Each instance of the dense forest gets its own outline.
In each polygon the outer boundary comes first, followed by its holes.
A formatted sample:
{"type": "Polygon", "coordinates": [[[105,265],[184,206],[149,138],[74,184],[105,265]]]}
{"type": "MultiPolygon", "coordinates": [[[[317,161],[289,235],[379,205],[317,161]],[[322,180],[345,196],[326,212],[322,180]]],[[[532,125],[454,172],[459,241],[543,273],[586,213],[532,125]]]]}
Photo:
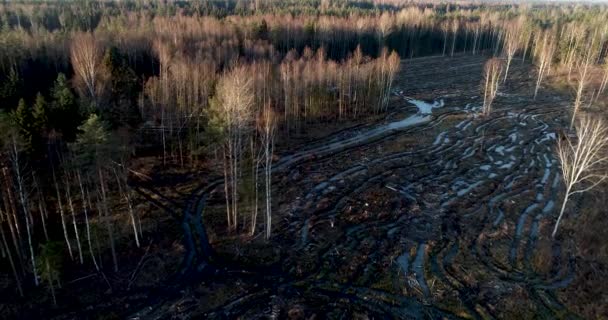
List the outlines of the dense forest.
{"type": "Polygon", "coordinates": [[[390,102],[400,69],[407,75],[409,60],[429,56],[455,57],[465,55],[491,57],[482,76],[483,115],[489,116],[500,85],[510,77],[515,64],[534,64],[535,97],[549,80],[561,83],[571,95],[571,128],[581,111],[605,107],[608,78],[608,6],[583,4],[476,2],[348,0],[129,1],[9,1],[0,3],[0,108],[1,156],[0,239],[2,279],[1,300],[27,302],[30,315],[59,315],[81,307],[68,302],[70,282],[89,277],[100,279],[89,289],[107,293],[128,291],[145,255],[161,246],[184,246],[179,268],[163,277],[188,274],[224,258],[216,256],[208,238],[208,222],[193,210],[201,204],[189,198],[183,216],[165,205],[171,202],[148,187],[158,182],[160,175],[194,175],[221,191],[222,220],[211,222],[223,241],[241,241],[241,237],[261,237],[268,241],[285,218],[272,197],[283,192],[273,187],[275,167],[280,166],[279,155],[319,127],[337,127],[391,114],[390,102]],[[172,220],[161,223],[144,214],[154,210],[172,220]],[[37,299],[45,300],[44,306],[31,302],[37,299]]]}

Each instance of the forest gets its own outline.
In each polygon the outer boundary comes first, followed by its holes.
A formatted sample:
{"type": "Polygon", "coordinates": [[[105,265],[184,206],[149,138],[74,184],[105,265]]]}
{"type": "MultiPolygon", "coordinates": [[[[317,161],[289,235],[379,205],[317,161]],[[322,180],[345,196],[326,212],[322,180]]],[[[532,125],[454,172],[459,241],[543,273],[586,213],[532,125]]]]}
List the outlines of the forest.
{"type": "Polygon", "coordinates": [[[600,3],[532,1],[351,0],[35,1],[19,0],[0,2],[0,313],[6,319],[233,319],[391,318],[408,319],[529,319],[600,319],[608,313],[608,288],[604,280],[608,265],[605,180],[608,176],[608,6],[600,3]]]}

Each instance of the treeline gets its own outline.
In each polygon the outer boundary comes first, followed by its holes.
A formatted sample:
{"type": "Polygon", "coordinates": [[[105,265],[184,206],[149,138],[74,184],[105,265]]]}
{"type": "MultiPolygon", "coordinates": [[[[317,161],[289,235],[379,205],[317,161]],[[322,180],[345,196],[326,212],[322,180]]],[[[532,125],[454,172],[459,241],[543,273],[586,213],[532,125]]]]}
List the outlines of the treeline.
{"type": "MultiPolygon", "coordinates": [[[[585,25],[601,23],[606,16],[604,7],[566,6],[555,7],[463,6],[436,4],[431,6],[413,5],[389,11],[368,10],[360,14],[353,13],[348,16],[263,13],[244,15],[230,15],[219,18],[176,10],[172,15],[159,15],[149,11],[125,8],[112,10],[102,7],[95,9],[99,17],[91,26],[74,28],[69,24],[47,27],[37,22],[37,28],[26,28],[14,23],[5,24],[0,35],[0,64],[2,68],[0,98],[12,102],[4,107],[15,106],[21,96],[34,100],[36,92],[46,90],[51,86],[57,72],[62,72],[70,76],[69,47],[72,32],[94,31],[97,38],[117,47],[128,59],[128,65],[140,76],[144,78],[159,74],[159,59],[152,51],[157,37],[183,51],[181,43],[197,43],[196,47],[190,44],[186,51],[190,53],[196,51],[198,56],[210,59],[221,68],[236,57],[252,60],[262,58],[282,59],[293,48],[301,54],[306,47],[316,50],[323,47],[329,59],[338,61],[346,59],[359,45],[364,55],[378,57],[383,47],[396,51],[402,58],[425,55],[466,52],[477,53],[489,49],[498,55],[504,35],[503,26],[523,17],[523,34],[531,34],[533,30],[561,28],[566,24],[578,24],[585,25]],[[23,83],[29,87],[24,91],[23,83]]],[[[14,3],[0,5],[0,10],[10,17],[17,12],[22,15],[19,21],[25,20],[29,12],[45,12],[61,5],[61,14],[73,10],[76,17],[87,8],[53,3],[42,5],[26,4],[27,8],[41,8],[27,10],[14,3]]],[[[85,2],[88,6],[99,7],[99,2],[85,2]]],[[[57,18],[52,20],[66,21],[70,19],[57,18]]],[[[103,2],[108,6],[114,2],[103,2]]]]}
{"type": "MultiPolygon", "coordinates": [[[[295,49],[300,55],[307,46],[314,51],[322,47],[330,60],[342,61],[359,46],[365,56],[378,57],[384,47],[396,52],[402,57],[459,52],[463,51],[476,52],[496,46],[498,27],[503,16],[495,13],[470,9],[457,13],[438,13],[433,10],[414,6],[396,12],[372,13],[348,16],[261,14],[216,18],[212,16],[176,14],[171,16],[155,15],[147,11],[128,10],[104,13],[92,27],[72,28],[68,24],[47,28],[40,24],[35,28],[26,28],[12,23],[5,26],[0,36],[0,63],[3,72],[1,98],[8,99],[15,105],[19,98],[25,96],[33,99],[36,92],[47,90],[55,79],[52,75],[58,71],[71,75],[69,48],[73,33],[94,31],[96,38],[118,48],[128,59],[129,66],[144,78],[159,74],[159,58],[153,51],[154,43],[159,40],[194,58],[193,51],[197,57],[212,60],[220,69],[236,57],[249,60],[265,58],[276,62],[295,49]],[[23,90],[23,83],[28,83],[28,90],[23,90]]],[[[11,4],[6,4],[1,7],[4,12],[20,11],[11,4]]]]}

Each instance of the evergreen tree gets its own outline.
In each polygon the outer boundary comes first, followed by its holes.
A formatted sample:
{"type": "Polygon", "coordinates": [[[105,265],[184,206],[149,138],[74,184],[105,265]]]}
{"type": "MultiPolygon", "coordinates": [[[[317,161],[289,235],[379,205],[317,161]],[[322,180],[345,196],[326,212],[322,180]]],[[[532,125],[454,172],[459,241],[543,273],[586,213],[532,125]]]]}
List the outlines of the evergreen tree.
{"type": "Polygon", "coordinates": [[[78,127],[79,131],[76,141],[72,146],[77,158],[79,165],[83,168],[95,169],[98,165],[103,166],[107,161],[110,156],[112,148],[111,137],[108,131],[106,123],[95,114],[91,114],[87,120],[82,125],[78,127]]]}
{"type": "Polygon", "coordinates": [[[16,67],[12,66],[9,70],[5,70],[5,76],[0,75],[0,101],[2,101],[8,105],[14,105],[14,104],[22,91],[22,80],[20,77],[16,67]]]}
{"type": "Polygon", "coordinates": [[[47,105],[46,101],[42,95],[38,92],[32,111],[32,124],[33,130],[35,135],[38,135],[43,138],[48,124],[47,109],[47,105]]]}
{"type": "Polygon", "coordinates": [[[12,116],[14,123],[18,126],[20,135],[22,137],[27,149],[31,149],[32,143],[32,126],[33,120],[31,108],[26,104],[24,99],[20,99],[17,108],[13,111],[12,116]]]}
{"type": "Polygon", "coordinates": [[[136,107],[138,94],[141,90],[141,85],[136,73],[129,66],[123,54],[115,47],[112,47],[106,51],[103,60],[103,65],[106,75],[109,79],[109,100],[106,108],[102,108],[102,117],[109,121],[110,125],[114,127],[125,125],[134,126],[138,124],[141,120],[138,111],[136,107]]]}
{"type": "Polygon", "coordinates": [[[50,105],[49,116],[49,125],[55,130],[61,133],[64,139],[69,142],[74,140],[77,132],[77,128],[81,123],[83,119],[75,96],[69,86],[66,76],[62,73],[60,73],[57,78],[51,91],[51,95],[52,101],[50,105]]]}

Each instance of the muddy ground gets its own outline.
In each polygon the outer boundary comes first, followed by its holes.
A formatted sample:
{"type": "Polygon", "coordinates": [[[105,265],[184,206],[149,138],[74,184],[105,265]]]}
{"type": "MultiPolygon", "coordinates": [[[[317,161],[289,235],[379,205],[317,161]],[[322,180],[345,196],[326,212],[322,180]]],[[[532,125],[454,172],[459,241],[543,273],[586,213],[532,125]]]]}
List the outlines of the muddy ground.
{"type": "MultiPolygon", "coordinates": [[[[388,116],[364,125],[356,123],[315,140],[281,149],[274,171],[274,219],[273,236],[268,243],[261,235],[253,238],[226,233],[221,183],[189,176],[190,184],[170,188],[184,196],[180,201],[163,198],[163,186],[144,190],[160,209],[175,214],[175,219],[162,222],[175,224],[173,231],[188,230],[178,251],[187,258],[167,269],[177,274],[162,282],[136,283],[128,303],[116,313],[132,319],[231,319],[235,318],[312,319],[402,319],[513,318],[568,319],[580,317],[567,294],[579,275],[574,241],[568,237],[549,237],[559,210],[563,185],[554,149],[559,133],[568,126],[567,111],[571,96],[546,86],[533,98],[535,71],[528,62],[513,61],[507,81],[500,89],[491,117],[478,116],[482,100],[479,89],[485,57],[484,56],[432,57],[405,60],[394,88],[388,116]],[[203,212],[204,228],[197,227],[198,212],[203,212]],[[212,248],[202,248],[207,237],[212,248]]],[[[574,201],[572,207],[581,206],[581,201],[574,201]]]]}

